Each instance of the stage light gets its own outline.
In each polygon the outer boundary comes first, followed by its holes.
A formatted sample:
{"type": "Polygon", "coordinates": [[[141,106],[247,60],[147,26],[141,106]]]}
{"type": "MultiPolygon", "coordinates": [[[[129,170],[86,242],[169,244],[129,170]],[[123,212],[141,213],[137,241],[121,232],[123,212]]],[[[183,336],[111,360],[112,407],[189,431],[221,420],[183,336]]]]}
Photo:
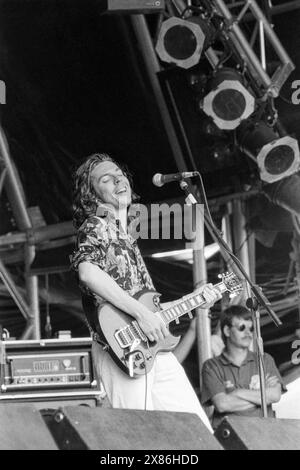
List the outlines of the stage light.
{"type": "Polygon", "coordinates": [[[197,17],[191,17],[185,20],[176,17],[172,17],[162,23],[156,46],[156,50],[158,55],[162,61],[175,64],[182,68],[189,69],[198,63],[201,57],[202,52],[208,45],[213,34],[212,28],[206,20],[199,16],[197,17]]]}
{"type": "Polygon", "coordinates": [[[257,163],[260,173],[261,180],[269,183],[273,183],[289,176],[299,171],[300,167],[299,145],[297,140],[290,136],[280,137],[273,128],[267,125],[267,123],[262,121],[255,123],[247,124],[238,131],[238,141],[240,149],[257,163]]]}
{"type": "Polygon", "coordinates": [[[235,69],[224,68],[218,70],[212,79],[208,84],[210,91],[201,102],[200,106],[207,115],[210,116],[218,127],[223,130],[234,130],[240,125],[242,121],[248,118],[253,112],[255,108],[255,98],[246,88],[243,83],[243,78],[235,69]]]}
{"type": "Polygon", "coordinates": [[[265,184],[262,189],[263,194],[274,204],[275,204],[290,212],[294,217],[300,217],[300,176],[298,172],[280,181],[276,182],[272,184],[265,184]]]}

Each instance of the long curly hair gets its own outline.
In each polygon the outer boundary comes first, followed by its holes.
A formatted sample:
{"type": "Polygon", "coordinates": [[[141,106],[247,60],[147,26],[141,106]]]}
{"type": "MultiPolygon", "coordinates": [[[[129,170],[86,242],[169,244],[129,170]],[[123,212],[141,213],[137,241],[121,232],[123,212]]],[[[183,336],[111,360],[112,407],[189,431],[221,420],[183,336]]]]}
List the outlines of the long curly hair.
{"type": "MultiPolygon", "coordinates": [[[[132,189],[132,177],[128,170],[125,166],[120,164],[106,153],[96,153],[87,157],[85,161],[79,166],[74,175],[73,202],[73,224],[77,230],[87,218],[96,213],[99,202],[99,197],[96,193],[92,184],[91,174],[94,168],[100,163],[106,161],[110,161],[116,164],[123,172],[128,179],[132,189]]],[[[132,200],[136,202],[139,198],[132,190],[132,200]]]]}

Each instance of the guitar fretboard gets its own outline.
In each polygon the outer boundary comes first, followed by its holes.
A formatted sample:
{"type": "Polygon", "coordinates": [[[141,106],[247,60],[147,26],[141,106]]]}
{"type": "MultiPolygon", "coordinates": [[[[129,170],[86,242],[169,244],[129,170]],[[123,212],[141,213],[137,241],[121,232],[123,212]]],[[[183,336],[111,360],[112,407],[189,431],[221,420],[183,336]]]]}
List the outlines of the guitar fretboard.
{"type": "MultiPolygon", "coordinates": [[[[205,303],[206,301],[205,297],[200,293],[193,293],[186,296],[175,302],[169,307],[160,311],[159,313],[164,322],[168,324],[182,316],[189,313],[192,310],[199,307],[205,303]]],[[[223,282],[219,282],[221,283],[214,285],[213,289],[219,291],[217,292],[222,293],[227,290],[227,289],[223,282]]]]}

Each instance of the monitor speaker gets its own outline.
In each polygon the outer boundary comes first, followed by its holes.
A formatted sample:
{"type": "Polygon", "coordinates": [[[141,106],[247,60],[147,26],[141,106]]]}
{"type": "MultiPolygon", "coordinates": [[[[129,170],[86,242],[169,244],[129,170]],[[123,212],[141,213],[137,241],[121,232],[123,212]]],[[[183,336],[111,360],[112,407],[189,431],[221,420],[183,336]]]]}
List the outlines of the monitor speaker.
{"type": "Polygon", "coordinates": [[[48,428],[38,410],[32,405],[16,404],[9,404],[0,404],[0,450],[59,450],[48,428]]]}
{"type": "Polygon", "coordinates": [[[300,420],[268,418],[245,417],[235,416],[224,418],[215,432],[215,436],[226,450],[300,450],[300,420]]]}
{"type": "Polygon", "coordinates": [[[208,430],[197,415],[187,413],[156,411],[145,411],[97,408],[91,409],[84,407],[63,407],[55,412],[47,424],[59,448],[63,450],[148,450],[156,449],[173,450],[199,450],[203,449],[222,450],[221,446],[216,439],[208,430]]]}

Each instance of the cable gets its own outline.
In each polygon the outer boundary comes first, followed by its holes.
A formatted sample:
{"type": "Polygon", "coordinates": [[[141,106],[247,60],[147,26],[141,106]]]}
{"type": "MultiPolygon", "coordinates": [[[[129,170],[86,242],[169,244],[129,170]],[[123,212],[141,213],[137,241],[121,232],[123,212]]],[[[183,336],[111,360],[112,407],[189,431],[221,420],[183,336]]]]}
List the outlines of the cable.
{"type": "Polygon", "coordinates": [[[45,278],[46,298],[46,317],[45,332],[46,338],[51,338],[52,334],[52,329],[50,317],[49,304],[49,278],[48,274],[45,274],[45,278]]]}
{"type": "Polygon", "coordinates": [[[247,233],[247,235],[244,240],[241,244],[237,249],[236,252],[237,254],[240,253],[240,252],[245,244],[249,239],[250,237],[254,232],[249,230],[247,233]]]}
{"type": "Polygon", "coordinates": [[[148,388],[148,373],[146,363],[145,356],[143,352],[141,352],[142,354],[145,365],[145,375],[144,373],[145,381],[145,394],[144,409],[145,411],[147,410],[147,406],[148,388]]]}
{"type": "Polygon", "coordinates": [[[199,172],[197,172],[197,176],[198,176],[200,181],[201,195],[203,199],[205,208],[208,214],[211,224],[214,225],[214,224],[211,213],[209,207],[208,203],[205,189],[201,173],[199,172]]]}

